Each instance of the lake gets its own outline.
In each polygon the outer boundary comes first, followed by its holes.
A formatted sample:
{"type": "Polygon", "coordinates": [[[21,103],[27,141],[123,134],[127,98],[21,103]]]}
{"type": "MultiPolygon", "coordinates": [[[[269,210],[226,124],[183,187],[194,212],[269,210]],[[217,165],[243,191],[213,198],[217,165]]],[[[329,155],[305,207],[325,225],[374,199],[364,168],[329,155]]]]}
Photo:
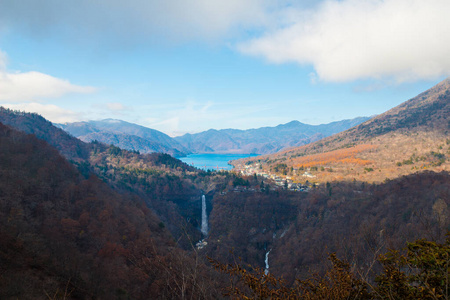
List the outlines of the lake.
{"type": "Polygon", "coordinates": [[[229,161],[244,158],[257,156],[257,154],[193,154],[185,157],[179,158],[182,161],[197,168],[205,170],[230,170],[234,167],[228,164],[229,161]]]}

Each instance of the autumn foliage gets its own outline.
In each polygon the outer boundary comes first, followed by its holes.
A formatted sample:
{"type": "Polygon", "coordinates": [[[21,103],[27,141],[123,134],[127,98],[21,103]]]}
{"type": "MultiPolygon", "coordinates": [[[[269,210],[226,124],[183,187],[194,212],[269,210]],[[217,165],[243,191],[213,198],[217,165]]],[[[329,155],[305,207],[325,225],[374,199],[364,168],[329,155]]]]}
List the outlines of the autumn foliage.
{"type": "Polygon", "coordinates": [[[449,288],[450,256],[450,241],[448,237],[445,243],[439,243],[422,239],[412,243],[407,243],[407,251],[391,250],[385,254],[377,257],[377,263],[381,264],[382,270],[371,278],[363,278],[347,263],[337,258],[334,252],[328,256],[332,266],[323,274],[312,274],[306,279],[297,279],[293,286],[287,286],[283,279],[264,272],[260,269],[246,268],[237,263],[231,264],[225,264],[213,259],[209,259],[214,267],[230,276],[230,285],[222,291],[225,295],[235,299],[306,299],[310,300],[333,299],[339,300],[354,299],[448,299],[450,294],[449,288]]]}
{"type": "MultiPolygon", "coordinates": [[[[371,299],[443,299],[448,298],[448,241],[439,244],[450,225],[450,175],[446,170],[439,173],[425,171],[376,184],[356,180],[324,182],[305,191],[290,191],[286,188],[276,189],[270,179],[257,176],[242,177],[232,173],[206,172],[196,170],[165,154],[144,155],[95,142],[85,144],[52,127],[51,123],[36,114],[16,113],[10,116],[10,123],[40,136],[22,133],[0,124],[0,289],[0,299],[220,299],[219,288],[231,282],[227,295],[234,298],[371,299]],[[202,236],[199,230],[201,194],[206,194],[210,229],[205,249],[196,249],[194,245],[202,236]],[[211,257],[215,267],[231,276],[216,273],[205,261],[205,254],[211,257]],[[429,239],[409,244],[407,250],[389,251],[422,237],[429,239]],[[266,275],[262,268],[269,249],[270,273],[266,275]],[[242,263],[236,264],[229,250],[242,259],[242,263]]],[[[376,146],[366,144],[314,155],[295,158],[297,165],[316,169],[319,165],[350,163],[371,174],[381,172],[362,158],[367,152],[376,151],[376,146]]],[[[446,166],[447,145],[429,154],[441,168],[446,166]]],[[[280,171],[294,172],[289,163],[279,160],[276,165],[280,171]]],[[[410,168],[414,164],[411,156],[411,163],[402,162],[402,168],[410,168]]],[[[5,110],[0,110],[0,114],[10,114],[5,110]]]]}
{"type": "Polygon", "coordinates": [[[372,163],[371,161],[363,159],[357,157],[358,154],[371,150],[378,148],[376,145],[362,144],[350,148],[340,149],[324,153],[317,154],[300,157],[293,159],[292,164],[297,167],[301,167],[302,166],[307,168],[317,166],[325,166],[338,163],[359,165],[364,166],[372,163]]]}
{"type": "Polygon", "coordinates": [[[185,252],[179,248],[166,228],[138,194],[120,193],[114,190],[92,173],[87,179],[70,163],[44,141],[9,128],[0,124],[0,240],[0,299],[179,299],[193,296],[197,299],[213,298],[214,289],[208,269],[196,255],[185,252]]]}

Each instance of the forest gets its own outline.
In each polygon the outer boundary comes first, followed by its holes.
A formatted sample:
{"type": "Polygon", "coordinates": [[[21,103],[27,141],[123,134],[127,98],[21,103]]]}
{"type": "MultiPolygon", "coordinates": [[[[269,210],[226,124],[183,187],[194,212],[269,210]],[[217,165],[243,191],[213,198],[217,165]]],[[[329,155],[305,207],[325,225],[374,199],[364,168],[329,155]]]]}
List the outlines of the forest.
{"type": "Polygon", "coordinates": [[[261,176],[243,176],[230,172],[206,172],[193,168],[166,154],[141,154],[98,142],[84,143],[63,132],[38,115],[3,110],[0,130],[0,299],[219,299],[223,298],[262,299],[287,298],[296,299],[386,299],[447,298],[449,241],[446,235],[449,229],[450,174],[446,171],[424,171],[377,183],[353,180],[327,182],[304,191],[290,191],[261,176]],[[207,237],[200,232],[202,195],[206,195],[210,231],[207,237]],[[204,239],[206,246],[200,249],[194,245],[204,239]]]}

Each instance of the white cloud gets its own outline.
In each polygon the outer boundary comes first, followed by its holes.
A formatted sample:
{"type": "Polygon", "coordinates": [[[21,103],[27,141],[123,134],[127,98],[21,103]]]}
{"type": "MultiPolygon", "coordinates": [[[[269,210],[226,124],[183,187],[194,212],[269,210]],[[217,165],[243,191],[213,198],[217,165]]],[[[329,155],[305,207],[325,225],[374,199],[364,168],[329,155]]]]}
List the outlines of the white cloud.
{"type": "Polygon", "coordinates": [[[8,108],[28,112],[32,112],[37,113],[41,115],[45,118],[55,123],[74,122],[80,121],[80,114],[70,110],[64,109],[55,105],[48,104],[34,103],[6,103],[1,106],[8,108]]]}
{"type": "Polygon", "coordinates": [[[6,0],[0,0],[0,28],[13,28],[32,35],[40,37],[50,34],[62,34],[61,36],[103,42],[107,39],[114,41],[140,42],[155,35],[169,39],[200,38],[215,39],[241,27],[258,26],[267,22],[267,11],[280,1],[272,0],[192,0],[188,1],[182,0],[94,0],[64,1],[44,0],[37,2],[33,0],[14,1],[6,0]]]}
{"type": "Polygon", "coordinates": [[[0,50],[0,102],[2,106],[13,109],[29,112],[35,112],[55,123],[79,121],[79,113],[68,110],[55,105],[38,103],[37,101],[44,100],[48,98],[57,98],[70,93],[93,93],[96,89],[92,87],[75,85],[66,80],[60,79],[49,75],[34,71],[28,72],[19,72],[13,73],[7,70],[7,57],[6,53],[0,50]]]}
{"type": "Polygon", "coordinates": [[[69,93],[93,93],[96,89],[92,87],[75,85],[66,80],[53,77],[49,75],[38,72],[10,73],[4,71],[0,73],[0,101],[19,102],[35,100],[39,100],[43,98],[57,98],[69,93]]]}
{"type": "Polygon", "coordinates": [[[260,37],[239,45],[239,50],[246,54],[261,56],[274,63],[292,62],[313,65],[319,78],[326,81],[348,81],[371,78],[392,78],[399,82],[433,78],[450,74],[450,21],[448,15],[450,8],[450,1],[444,0],[330,0],[308,11],[291,12],[291,24],[271,31],[260,37]]]}

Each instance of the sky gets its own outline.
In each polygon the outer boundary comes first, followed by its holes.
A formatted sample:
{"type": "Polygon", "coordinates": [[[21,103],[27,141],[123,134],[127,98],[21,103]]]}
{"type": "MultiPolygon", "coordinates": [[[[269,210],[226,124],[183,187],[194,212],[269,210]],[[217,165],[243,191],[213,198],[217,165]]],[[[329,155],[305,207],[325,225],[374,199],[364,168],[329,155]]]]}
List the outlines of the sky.
{"type": "Polygon", "coordinates": [[[296,120],[309,124],[322,124],[345,119],[379,114],[415,96],[446,78],[450,73],[450,1],[446,0],[232,0],[80,0],[76,1],[44,0],[0,0],[0,106],[37,113],[56,123],[106,119],[119,119],[156,129],[172,136],[224,128],[248,129],[281,124],[296,120]]]}

